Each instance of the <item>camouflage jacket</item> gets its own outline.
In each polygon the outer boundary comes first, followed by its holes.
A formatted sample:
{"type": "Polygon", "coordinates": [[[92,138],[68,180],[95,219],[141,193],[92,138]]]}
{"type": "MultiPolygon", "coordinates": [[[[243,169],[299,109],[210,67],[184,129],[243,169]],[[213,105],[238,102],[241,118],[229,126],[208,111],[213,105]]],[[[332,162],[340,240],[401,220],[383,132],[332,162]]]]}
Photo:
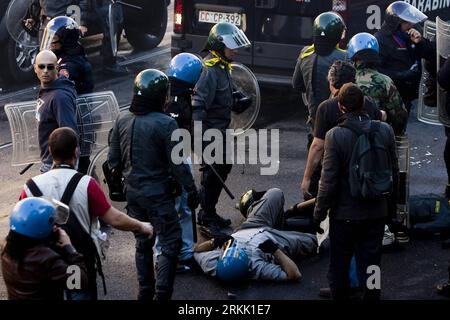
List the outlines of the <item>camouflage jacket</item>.
{"type": "Polygon", "coordinates": [[[408,115],[400,95],[391,78],[371,68],[368,68],[363,65],[358,65],[356,68],[356,82],[363,92],[374,100],[379,109],[387,112],[387,121],[393,128],[395,135],[401,135],[406,129],[408,119],[408,115]]]}

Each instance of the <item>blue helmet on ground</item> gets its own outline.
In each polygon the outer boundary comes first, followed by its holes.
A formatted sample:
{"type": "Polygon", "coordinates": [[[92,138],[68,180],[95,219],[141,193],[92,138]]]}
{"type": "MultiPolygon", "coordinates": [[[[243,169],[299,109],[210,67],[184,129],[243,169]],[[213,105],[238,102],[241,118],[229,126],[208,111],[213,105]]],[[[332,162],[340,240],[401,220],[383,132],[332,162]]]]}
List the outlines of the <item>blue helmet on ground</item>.
{"type": "Polygon", "coordinates": [[[190,84],[195,85],[200,77],[202,69],[202,62],[200,58],[193,54],[189,53],[181,53],[173,57],[169,65],[167,73],[168,76],[186,82],[190,84]]]}
{"type": "Polygon", "coordinates": [[[40,240],[49,237],[53,231],[53,227],[56,223],[61,224],[65,223],[68,218],[69,210],[67,206],[57,201],[51,201],[43,198],[31,197],[22,200],[17,203],[13,209],[10,216],[10,230],[27,237],[40,240]]]}
{"type": "Polygon", "coordinates": [[[226,282],[236,282],[244,280],[248,276],[249,272],[249,259],[247,255],[243,249],[239,247],[236,240],[232,238],[232,240],[227,241],[223,255],[219,259],[217,263],[216,274],[219,279],[226,282]]]}
{"type": "Polygon", "coordinates": [[[364,32],[355,35],[351,38],[348,44],[347,53],[348,51],[348,58],[353,59],[356,54],[361,51],[366,50],[371,50],[377,53],[378,55],[379,51],[379,45],[377,39],[372,35],[368,33],[364,32]]]}

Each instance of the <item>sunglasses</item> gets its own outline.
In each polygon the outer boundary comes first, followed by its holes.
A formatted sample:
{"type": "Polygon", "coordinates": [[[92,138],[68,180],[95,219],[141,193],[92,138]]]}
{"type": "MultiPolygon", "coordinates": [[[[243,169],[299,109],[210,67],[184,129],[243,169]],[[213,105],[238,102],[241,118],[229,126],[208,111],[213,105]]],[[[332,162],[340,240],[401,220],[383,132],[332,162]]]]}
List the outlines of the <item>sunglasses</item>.
{"type": "Polygon", "coordinates": [[[43,64],[39,64],[37,67],[42,70],[44,70],[46,67],[48,71],[52,71],[56,69],[54,68],[56,68],[54,64],[49,64],[47,65],[43,64]]]}

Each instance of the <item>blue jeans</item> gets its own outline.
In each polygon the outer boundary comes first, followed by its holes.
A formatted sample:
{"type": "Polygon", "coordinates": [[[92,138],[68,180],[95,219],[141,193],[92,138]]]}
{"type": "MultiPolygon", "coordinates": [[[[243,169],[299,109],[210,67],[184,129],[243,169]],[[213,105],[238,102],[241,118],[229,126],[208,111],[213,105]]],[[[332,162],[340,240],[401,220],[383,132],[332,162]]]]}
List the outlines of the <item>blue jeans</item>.
{"type": "MultiPolygon", "coordinates": [[[[187,199],[188,195],[184,188],[181,195],[175,199],[175,209],[178,214],[179,218],[179,222],[181,227],[182,247],[178,259],[182,261],[191,259],[193,256],[193,249],[194,245],[193,238],[192,213],[188,206],[187,199]]],[[[155,258],[154,261],[157,261],[157,257],[161,254],[161,246],[158,237],[156,237],[154,254],[155,258]]],[[[192,164],[191,159],[189,156],[187,160],[192,174],[192,164]]]]}

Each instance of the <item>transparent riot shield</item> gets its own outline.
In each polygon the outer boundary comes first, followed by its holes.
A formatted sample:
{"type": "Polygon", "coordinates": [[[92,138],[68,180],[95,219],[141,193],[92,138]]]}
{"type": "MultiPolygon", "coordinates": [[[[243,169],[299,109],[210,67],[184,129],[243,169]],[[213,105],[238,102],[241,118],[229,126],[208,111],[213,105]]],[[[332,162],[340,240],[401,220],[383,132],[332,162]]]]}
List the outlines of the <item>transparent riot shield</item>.
{"type": "MultiPolygon", "coordinates": [[[[450,54],[450,23],[444,21],[437,17],[436,20],[436,31],[437,63],[437,70],[439,70],[445,62],[445,60],[449,58],[450,54]]],[[[447,112],[446,107],[446,98],[447,92],[442,88],[438,84],[437,98],[439,119],[443,125],[450,127],[450,118],[447,112]]]]}
{"type": "Polygon", "coordinates": [[[14,0],[10,2],[6,11],[5,18],[6,29],[12,38],[13,39],[22,46],[28,48],[36,48],[39,46],[39,42],[37,32],[40,26],[34,26],[35,36],[32,35],[32,32],[26,32],[24,26],[24,20],[26,17],[31,0],[14,0]]]}
{"type": "MultiPolygon", "coordinates": [[[[419,89],[418,106],[418,110],[417,115],[419,121],[429,124],[438,125],[442,125],[439,119],[438,108],[435,106],[429,106],[425,103],[424,98],[425,94],[427,90],[427,84],[431,81],[436,81],[436,79],[432,79],[426,69],[422,68],[422,74],[419,89]]],[[[433,39],[436,35],[436,25],[434,22],[427,20],[424,25],[423,37],[427,39],[433,39]]],[[[422,66],[423,66],[425,62],[422,58],[422,66]]],[[[433,85],[437,85],[434,82],[433,85]]]]}
{"type": "MultiPolygon", "coordinates": [[[[100,150],[108,145],[108,134],[114,123],[119,113],[119,107],[113,91],[106,91],[89,94],[79,96],[77,100],[77,115],[78,127],[80,134],[80,147],[82,156],[87,156],[94,155],[100,150]]],[[[38,123],[36,119],[36,110],[39,102],[33,101],[27,101],[18,103],[6,104],[5,110],[10,126],[13,146],[12,165],[17,166],[40,162],[40,151],[38,139],[38,123]]]]}
{"type": "Polygon", "coordinates": [[[119,8],[119,4],[112,1],[109,5],[108,18],[111,43],[112,55],[115,57],[117,54],[118,49],[117,36],[117,26],[116,17],[118,13],[119,8]]]}
{"type": "Polygon", "coordinates": [[[108,145],[99,151],[92,159],[87,174],[91,176],[96,179],[102,189],[104,193],[108,198],[113,206],[118,209],[124,211],[127,203],[125,202],[116,202],[109,199],[109,191],[104,174],[102,167],[103,163],[108,160],[107,159],[109,149],[108,145]]]}
{"type": "Polygon", "coordinates": [[[234,130],[234,135],[238,135],[243,133],[247,130],[252,127],[258,116],[261,102],[261,96],[258,82],[255,76],[249,68],[239,63],[232,63],[232,74],[233,86],[235,90],[238,90],[247,97],[252,98],[252,104],[244,112],[240,113],[232,112],[231,119],[230,128],[234,130]]]}
{"type": "Polygon", "coordinates": [[[409,192],[410,170],[410,153],[409,140],[407,134],[402,136],[395,136],[398,157],[399,169],[398,195],[397,200],[397,220],[402,223],[409,228],[409,209],[408,205],[409,201],[409,192]]]}

